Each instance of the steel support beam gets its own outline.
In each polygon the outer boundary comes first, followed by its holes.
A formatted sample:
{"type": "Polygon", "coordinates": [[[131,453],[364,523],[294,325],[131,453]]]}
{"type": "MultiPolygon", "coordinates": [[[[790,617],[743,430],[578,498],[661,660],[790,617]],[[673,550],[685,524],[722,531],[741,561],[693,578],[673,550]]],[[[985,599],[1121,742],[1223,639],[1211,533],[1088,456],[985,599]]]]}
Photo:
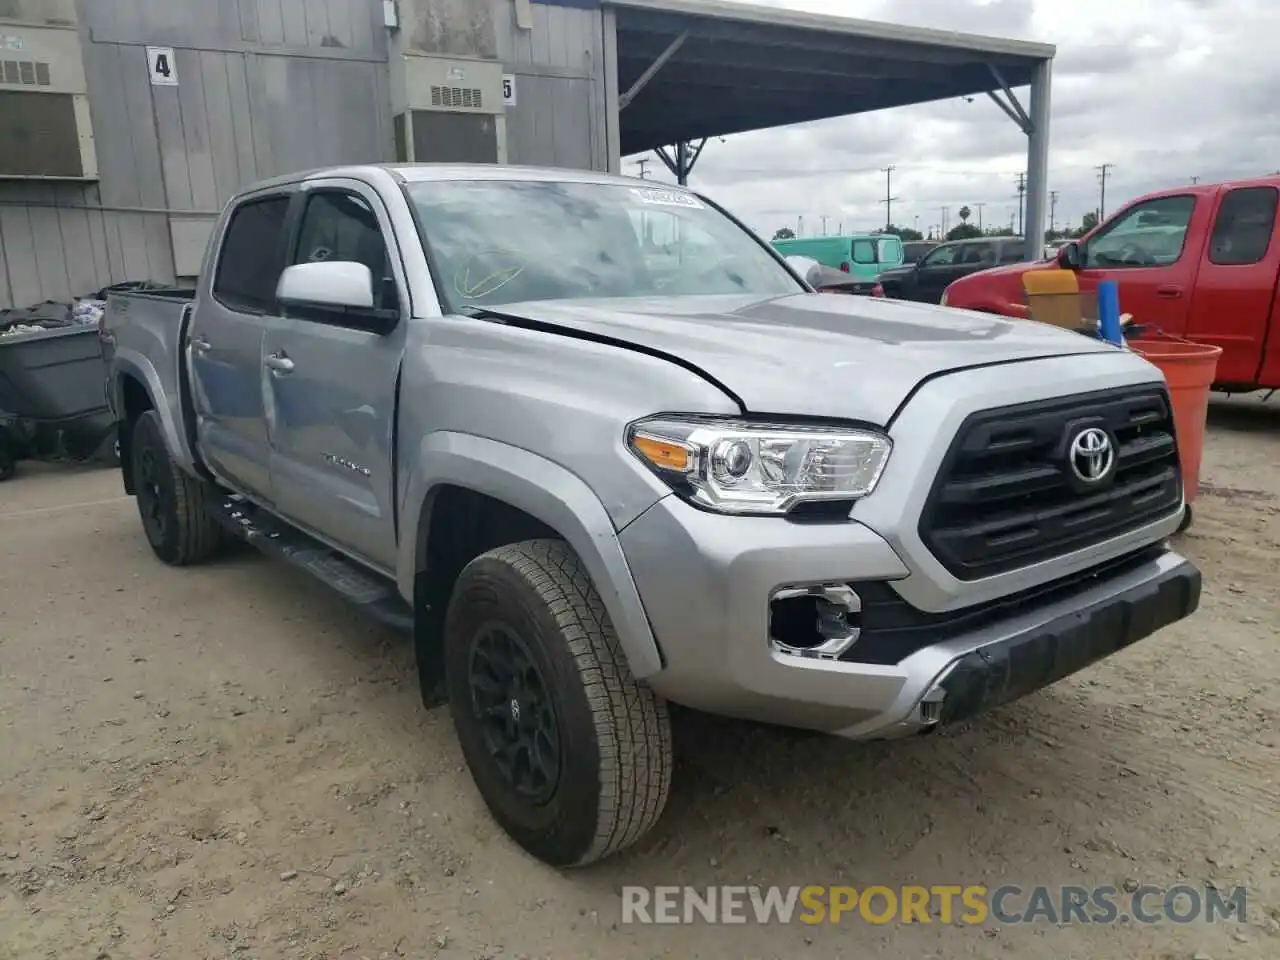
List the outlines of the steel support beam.
{"type": "Polygon", "coordinates": [[[993,63],[987,63],[988,68],[1007,99],[1007,103],[998,98],[992,90],[987,93],[1029,137],[1033,126],[1032,120],[1023,108],[998,68],[993,63]]]}
{"type": "Polygon", "coordinates": [[[1026,187],[1026,201],[1024,257],[1028,262],[1041,259],[1043,255],[1044,234],[1048,199],[1048,164],[1050,117],[1052,60],[1044,60],[1034,67],[1031,84],[1026,187]]]}
{"type": "Polygon", "coordinates": [[[691,141],[683,141],[676,144],[672,148],[662,147],[656,148],[655,152],[673,175],[677,178],[677,182],[682,186],[687,186],[689,175],[700,157],[708,138],[702,138],[696,145],[691,141]]]}
{"type": "Polygon", "coordinates": [[[689,31],[685,30],[655,59],[626,92],[620,95],[618,103],[619,110],[625,110],[634,99],[671,58],[677,53],[689,37],[689,31]]]}

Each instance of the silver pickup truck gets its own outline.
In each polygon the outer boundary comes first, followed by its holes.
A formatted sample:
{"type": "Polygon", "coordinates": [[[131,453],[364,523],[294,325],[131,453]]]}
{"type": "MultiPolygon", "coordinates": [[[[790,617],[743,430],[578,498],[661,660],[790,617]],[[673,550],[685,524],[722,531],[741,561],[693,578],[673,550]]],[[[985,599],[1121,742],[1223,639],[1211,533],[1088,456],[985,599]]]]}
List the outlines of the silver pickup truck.
{"type": "Polygon", "coordinates": [[[632,844],[657,821],[669,791],[672,746],[668,704],[863,739],[900,737],[966,718],[1049,684],[1192,613],[1199,601],[1200,573],[1166,545],[1185,509],[1169,398],[1159,372],[1127,351],[1050,327],[932,306],[815,293],[762,241],[704,196],[600,174],[490,166],[360,166],[297,174],[257,185],[234,198],[216,226],[196,290],[113,295],[103,329],[127,491],[136,497],[146,537],[162,562],[195,565],[236,536],[308,571],[375,616],[412,632],[425,702],[447,700],[470,771],[497,821],[524,848],[553,865],[585,864],[632,844]]]}

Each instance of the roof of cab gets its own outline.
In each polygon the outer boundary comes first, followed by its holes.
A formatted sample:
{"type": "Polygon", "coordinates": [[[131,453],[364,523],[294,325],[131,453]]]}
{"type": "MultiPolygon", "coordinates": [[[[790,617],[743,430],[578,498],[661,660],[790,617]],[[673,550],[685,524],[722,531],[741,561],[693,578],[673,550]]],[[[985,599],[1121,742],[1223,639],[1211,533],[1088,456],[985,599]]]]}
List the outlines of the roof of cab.
{"type": "Polygon", "coordinates": [[[243,192],[250,192],[313,180],[345,177],[368,181],[388,174],[405,183],[451,180],[486,181],[518,180],[523,181],[597,183],[647,187],[652,189],[683,190],[677,186],[593,171],[512,165],[445,163],[391,163],[341,166],[312,169],[279,176],[254,183],[243,192]]]}

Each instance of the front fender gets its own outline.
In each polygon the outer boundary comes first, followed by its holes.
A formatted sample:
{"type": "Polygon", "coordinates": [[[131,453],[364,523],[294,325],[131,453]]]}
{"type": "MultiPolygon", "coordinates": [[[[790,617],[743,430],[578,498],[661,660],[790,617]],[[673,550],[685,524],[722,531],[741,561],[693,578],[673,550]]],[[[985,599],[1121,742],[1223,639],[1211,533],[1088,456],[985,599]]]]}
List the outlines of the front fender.
{"type": "Polygon", "coordinates": [[[143,385],[160,419],[166,445],[171,457],[180,468],[189,471],[194,470],[194,459],[181,424],[181,395],[177,384],[166,385],[151,360],[139,351],[117,348],[112,361],[110,387],[110,402],[118,420],[125,417],[123,387],[124,377],[132,377],[143,385]]]}
{"type": "Polygon", "coordinates": [[[636,678],[641,679],[661,671],[663,661],[615,529],[602,503],[581,479],[559,465],[527,450],[468,434],[441,431],[428,435],[402,469],[406,471],[400,514],[401,535],[397,561],[397,577],[400,594],[412,602],[417,565],[418,531],[422,512],[434,487],[449,483],[498,499],[527,513],[558,532],[578,554],[600,594],[636,678]]]}

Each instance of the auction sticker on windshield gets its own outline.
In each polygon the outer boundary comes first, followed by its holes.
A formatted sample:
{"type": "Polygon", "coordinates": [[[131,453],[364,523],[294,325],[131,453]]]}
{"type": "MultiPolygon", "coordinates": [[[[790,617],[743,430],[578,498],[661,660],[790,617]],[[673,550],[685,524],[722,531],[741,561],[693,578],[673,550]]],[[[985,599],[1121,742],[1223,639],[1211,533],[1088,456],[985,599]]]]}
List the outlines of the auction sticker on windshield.
{"type": "Polygon", "coordinates": [[[631,192],[642,202],[653,205],[685,207],[703,210],[703,206],[697,198],[692,195],[679,191],[673,191],[654,189],[633,188],[631,192]]]}

